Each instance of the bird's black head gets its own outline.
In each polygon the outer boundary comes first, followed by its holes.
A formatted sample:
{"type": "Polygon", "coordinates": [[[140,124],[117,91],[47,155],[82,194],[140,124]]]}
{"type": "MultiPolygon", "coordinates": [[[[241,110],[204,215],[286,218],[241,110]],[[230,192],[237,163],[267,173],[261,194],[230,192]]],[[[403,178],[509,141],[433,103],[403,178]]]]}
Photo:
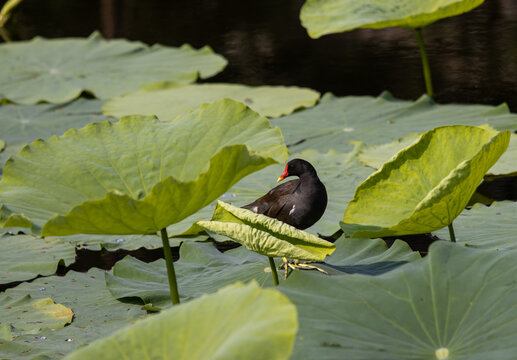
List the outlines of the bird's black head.
{"type": "Polygon", "coordinates": [[[277,182],[278,182],[289,176],[301,176],[304,174],[316,174],[316,171],[312,165],[308,162],[302,159],[294,159],[289,161],[286,166],[284,171],[278,179],[277,182]]]}

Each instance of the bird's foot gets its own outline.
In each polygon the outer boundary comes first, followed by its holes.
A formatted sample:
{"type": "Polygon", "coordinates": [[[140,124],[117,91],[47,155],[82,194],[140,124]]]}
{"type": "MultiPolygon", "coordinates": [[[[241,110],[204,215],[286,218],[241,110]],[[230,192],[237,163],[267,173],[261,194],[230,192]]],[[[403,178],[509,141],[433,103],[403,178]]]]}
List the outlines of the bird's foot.
{"type": "Polygon", "coordinates": [[[284,279],[288,279],[287,278],[292,271],[297,269],[304,270],[316,270],[325,274],[328,275],[328,273],[323,269],[314,265],[308,265],[312,262],[308,261],[300,262],[300,261],[296,259],[292,260],[288,260],[287,258],[283,257],[283,262],[280,266],[279,269],[284,269],[285,271],[284,275],[284,279]]]}

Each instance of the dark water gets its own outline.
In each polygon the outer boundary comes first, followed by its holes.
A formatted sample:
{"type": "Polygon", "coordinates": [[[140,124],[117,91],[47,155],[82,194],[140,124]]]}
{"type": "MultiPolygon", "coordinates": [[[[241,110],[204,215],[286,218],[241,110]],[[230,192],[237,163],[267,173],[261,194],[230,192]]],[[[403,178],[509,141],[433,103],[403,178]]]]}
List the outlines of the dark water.
{"type": "MultiPolygon", "coordinates": [[[[198,47],[207,44],[230,61],[223,73],[209,81],[232,82],[254,85],[271,84],[307,86],[323,92],[330,91],[338,95],[377,95],[386,88],[399,98],[414,99],[425,91],[416,40],[413,31],[408,29],[360,30],[328,36],[315,40],[308,37],[298,18],[303,0],[224,1],[196,0],[169,1],[105,0],[96,1],[86,0],[24,0],[9,27],[13,39],[29,39],[36,35],[48,37],[86,36],[98,28],[107,37],[118,37],[176,46],[186,42],[198,47]]],[[[424,33],[432,69],[437,100],[441,102],[454,102],[496,104],[507,102],[513,111],[517,111],[517,0],[487,0],[484,4],[469,13],[440,21],[425,28],[424,33]]]]}

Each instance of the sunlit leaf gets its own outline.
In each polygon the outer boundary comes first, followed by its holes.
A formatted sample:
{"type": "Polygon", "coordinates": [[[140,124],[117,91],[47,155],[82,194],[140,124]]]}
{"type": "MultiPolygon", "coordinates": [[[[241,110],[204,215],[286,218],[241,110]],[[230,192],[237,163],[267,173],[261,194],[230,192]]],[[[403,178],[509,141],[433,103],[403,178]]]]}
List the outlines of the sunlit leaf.
{"type": "Polygon", "coordinates": [[[71,322],[74,314],[72,310],[60,304],[55,304],[51,298],[33,299],[29,294],[21,298],[12,298],[5,295],[0,295],[0,316],[2,324],[9,324],[17,333],[29,332],[46,328],[54,330],[62,328],[67,324],[71,322]]]}
{"type": "Polygon", "coordinates": [[[80,233],[121,234],[151,234],[194,213],[217,198],[241,178],[272,163],[286,161],[287,153],[279,128],[271,129],[269,121],[240,103],[227,99],[204,105],[199,109],[179,118],[173,123],[161,122],[155,118],[138,116],[125,118],[116,123],[105,122],[91,124],[81,129],[68,131],[62,136],[33,142],[6,163],[0,187],[0,201],[3,205],[0,220],[6,226],[26,226],[29,219],[36,233],[43,227],[43,235],[66,235],[80,233]]]}
{"type": "Polygon", "coordinates": [[[42,101],[54,103],[61,103],[74,99],[84,91],[92,92],[98,98],[107,99],[131,91],[135,91],[144,85],[158,81],[174,81],[191,82],[196,80],[198,76],[205,78],[216,74],[226,66],[226,60],[207,47],[197,50],[187,45],[177,48],[156,45],[149,47],[139,42],[131,42],[122,39],[114,40],[104,40],[96,31],[88,38],[44,39],[38,37],[30,41],[21,41],[0,45],[0,85],[0,94],[17,103],[32,104],[42,101]]]}
{"type": "Polygon", "coordinates": [[[318,237],[275,219],[261,214],[257,214],[250,210],[239,208],[223,202],[219,200],[211,221],[200,221],[196,224],[207,230],[230,238],[251,250],[270,257],[285,257],[317,261],[322,260],[334,251],[335,245],[318,237]]]}
{"type": "Polygon", "coordinates": [[[467,204],[487,170],[492,166],[506,149],[510,136],[510,131],[501,132],[486,130],[476,127],[458,125],[437,128],[423,134],[418,142],[400,152],[358,187],[353,199],[346,209],[342,225],[345,232],[357,237],[374,237],[426,233],[449,225],[467,204]]]}
{"type": "Polygon", "coordinates": [[[169,121],[175,119],[178,115],[197,108],[200,104],[224,98],[230,98],[244,103],[254,110],[264,116],[275,117],[292,113],[294,110],[313,106],[319,100],[319,93],[313,90],[305,88],[276,86],[262,86],[254,87],[236,84],[194,84],[190,85],[169,83],[160,83],[145,88],[139,91],[109,100],[102,108],[106,115],[119,118],[123,116],[137,114],[155,115],[163,121],[169,121]]]}
{"type": "Polygon", "coordinates": [[[111,359],[179,359],[287,359],[291,353],[297,328],[297,318],[296,309],[288,299],[278,291],[270,289],[262,289],[253,282],[247,285],[239,284],[227,287],[212,295],[207,295],[172,308],[133,325],[122,329],[105,339],[99,340],[69,355],[65,359],[90,359],[94,358],[111,359]]]}
{"type": "Polygon", "coordinates": [[[419,28],[430,24],[438,20],[467,12],[482,4],[485,0],[423,0],[419,1],[399,0],[371,0],[365,1],[343,0],[307,0],[301,10],[300,17],[302,24],[307,30],[311,37],[316,38],[326,34],[337,33],[352,30],[356,28],[367,28],[404,27],[419,28]]]}

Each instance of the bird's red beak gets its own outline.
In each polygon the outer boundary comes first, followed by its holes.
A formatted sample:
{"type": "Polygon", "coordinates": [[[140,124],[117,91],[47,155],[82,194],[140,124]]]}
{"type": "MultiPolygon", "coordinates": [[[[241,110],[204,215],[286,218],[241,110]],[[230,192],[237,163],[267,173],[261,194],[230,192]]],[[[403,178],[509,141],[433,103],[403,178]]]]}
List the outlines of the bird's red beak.
{"type": "Polygon", "coordinates": [[[287,169],[288,167],[287,164],[284,171],[277,180],[277,182],[279,182],[288,176],[290,175],[288,175],[288,171],[287,169]]]}

